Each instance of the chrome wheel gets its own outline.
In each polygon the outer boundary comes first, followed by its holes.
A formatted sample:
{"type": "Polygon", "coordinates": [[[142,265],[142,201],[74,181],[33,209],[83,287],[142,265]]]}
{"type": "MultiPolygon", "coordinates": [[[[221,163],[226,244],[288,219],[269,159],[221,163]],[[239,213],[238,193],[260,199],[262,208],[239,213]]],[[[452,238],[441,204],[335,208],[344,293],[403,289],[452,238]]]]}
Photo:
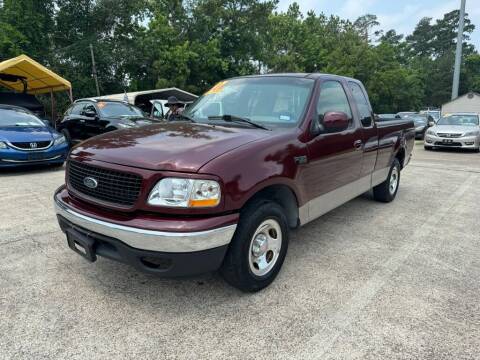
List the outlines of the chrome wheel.
{"type": "Polygon", "coordinates": [[[393,195],[394,195],[397,189],[399,180],[399,172],[397,166],[393,167],[390,178],[389,189],[390,194],[393,195]]]}
{"type": "Polygon", "coordinates": [[[282,244],[282,232],[279,223],[273,219],[268,219],[261,223],[256,230],[251,240],[248,257],[249,257],[249,266],[252,273],[257,276],[264,276],[272,270],[278,259],[282,244]]]}

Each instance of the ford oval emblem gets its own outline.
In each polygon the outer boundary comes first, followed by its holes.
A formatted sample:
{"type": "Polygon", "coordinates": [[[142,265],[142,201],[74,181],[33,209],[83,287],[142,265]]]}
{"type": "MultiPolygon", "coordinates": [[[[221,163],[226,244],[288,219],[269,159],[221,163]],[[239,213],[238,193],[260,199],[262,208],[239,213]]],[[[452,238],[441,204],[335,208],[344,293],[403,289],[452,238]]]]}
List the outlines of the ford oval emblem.
{"type": "Polygon", "coordinates": [[[89,177],[85,177],[83,180],[84,185],[88,188],[93,189],[94,189],[98,186],[98,182],[95,178],[89,177]]]}

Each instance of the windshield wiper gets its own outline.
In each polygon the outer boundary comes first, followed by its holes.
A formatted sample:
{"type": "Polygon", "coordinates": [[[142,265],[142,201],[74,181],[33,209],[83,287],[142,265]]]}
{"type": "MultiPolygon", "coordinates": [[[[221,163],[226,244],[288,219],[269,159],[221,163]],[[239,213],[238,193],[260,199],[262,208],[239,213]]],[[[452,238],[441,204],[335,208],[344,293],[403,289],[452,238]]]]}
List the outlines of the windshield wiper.
{"type": "Polygon", "coordinates": [[[209,116],[208,119],[211,120],[222,120],[228,122],[240,122],[249,124],[254,127],[266,130],[271,130],[266,127],[257,123],[254,122],[249,119],[244,117],[239,117],[234,115],[230,115],[224,114],[226,115],[216,116],[209,116]]]}

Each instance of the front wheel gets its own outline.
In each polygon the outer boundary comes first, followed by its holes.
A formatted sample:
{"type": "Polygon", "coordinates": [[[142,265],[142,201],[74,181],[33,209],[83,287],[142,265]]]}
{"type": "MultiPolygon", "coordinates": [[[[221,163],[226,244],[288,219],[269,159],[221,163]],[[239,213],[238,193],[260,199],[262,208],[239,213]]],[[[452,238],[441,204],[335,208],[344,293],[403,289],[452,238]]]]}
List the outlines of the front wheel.
{"type": "Polygon", "coordinates": [[[383,182],[373,188],[373,192],[375,200],[382,202],[389,202],[393,201],[396,196],[398,189],[400,181],[400,174],[401,166],[397,158],[395,158],[388,175],[387,179],[383,182]]]}
{"type": "Polygon", "coordinates": [[[282,207],[272,201],[261,201],[252,204],[242,211],[237,229],[228,250],[220,271],[225,280],[234,287],[246,292],[256,292],[268,286],[275,279],[281,268],[287,252],[289,231],[287,221],[282,207]]]}

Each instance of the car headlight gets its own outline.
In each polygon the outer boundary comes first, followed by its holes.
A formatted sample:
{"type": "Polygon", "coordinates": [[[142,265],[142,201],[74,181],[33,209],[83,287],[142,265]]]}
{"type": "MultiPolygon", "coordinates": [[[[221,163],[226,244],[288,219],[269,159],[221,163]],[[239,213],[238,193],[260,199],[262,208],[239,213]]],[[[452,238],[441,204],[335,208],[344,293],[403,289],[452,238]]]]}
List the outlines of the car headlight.
{"type": "Polygon", "coordinates": [[[472,131],[470,132],[463,133],[465,134],[462,136],[478,136],[480,134],[479,131],[472,131]]]}
{"type": "Polygon", "coordinates": [[[429,128],[426,132],[427,135],[431,135],[436,136],[436,134],[434,130],[430,129],[429,128]]]}
{"type": "Polygon", "coordinates": [[[148,200],[149,205],[172,207],[192,208],[199,207],[213,207],[219,204],[221,196],[220,186],[218,182],[211,180],[172,178],[164,178],[156,184],[150,193],[148,200]]]}
{"type": "Polygon", "coordinates": [[[7,144],[4,142],[0,141],[0,149],[4,149],[8,148],[7,144]]]}
{"type": "Polygon", "coordinates": [[[54,141],[54,145],[60,145],[66,142],[66,140],[65,136],[62,135],[62,136],[57,137],[54,141]]]}

